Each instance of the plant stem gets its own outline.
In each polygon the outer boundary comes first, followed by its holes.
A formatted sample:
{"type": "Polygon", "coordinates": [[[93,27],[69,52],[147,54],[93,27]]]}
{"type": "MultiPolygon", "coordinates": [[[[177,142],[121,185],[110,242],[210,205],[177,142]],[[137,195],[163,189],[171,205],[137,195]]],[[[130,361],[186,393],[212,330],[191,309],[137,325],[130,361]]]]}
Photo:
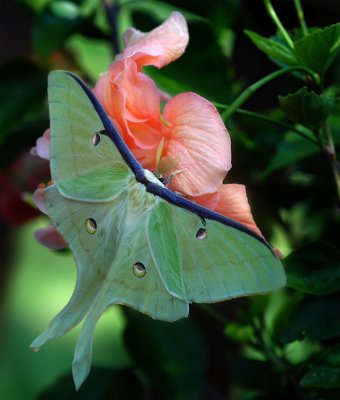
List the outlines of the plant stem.
{"type": "Polygon", "coordinates": [[[336,156],[336,152],[332,136],[327,122],[325,122],[322,130],[324,138],[325,146],[324,145],[325,152],[330,164],[334,180],[336,191],[337,201],[337,205],[340,210],[340,174],[338,166],[338,161],[336,156]]]}
{"type": "MultiPolygon", "coordinates": [[[[260,120],[265,121],[274,125],[276,125],[293,132],[296,133],[305,139],[309,141],[318,147],[320,147],[317,141],[306,133],[297,128],[292,125],[261,114],[240,108],[238,108],[235,112],[238,114],[244,115],[260,120]]],[[[214,102],[212,103],[218,108],[224,109],[228,109],[230,107],[229,106],[222,104],[214,102]]]]}
{"type": "Polygon", "coordinates": [[[282,372],[285,368],[285,363],[276,353],[274,347],[271,342],[267,343],[263,336],[263,332],[265,332],[265,328],[261,319],[254,319],[249,315],[249,321],[253,328],[256,336],[256,341],[258,345],[269,361],[270,361],[282,372]]]}
{"type": "Polygon", "coordinates": [[[293,389],[296,393],[299,399],[304,400],[311,400],[304,394],[299,385],[295,376],[290,375],[290,365],[284,357],[279,355],[271,338],[269,334],[265,336],[266,328],[262,317],[253,318],[246,310],[246,314],[248,317],[248,321],[252,326],[254,330],[255,338],[255,344],[263,353],[267,358],[268,362],[270,362],[274,365],[281,376],[284,375],[288,378],[293,389]]]}
{"type": "Polygon", "coordinates": [[[279,31],[291,49],[294,49],[294,44],[291,38],[286,30],[282,24],[272,5],[270,0],[264,0],[265,6],[266,8],[268,13],[277,27],[279,31]]]}
{"type": "Polygon", "coordinates": [[[300,0],[294,0],[294,4],[296,9],[297,15],[299,20],[303,35],[306,36],[308,35],[308,29],[305,21],[304,14],[300,0]]]}
{"type": "Polygon", "coordinates": [[[118,10],[119,6],[117,4],[116,5],[114,0],[103,0],[104,6],[106,11],[108,22],[110,23],[111,29],[111,39],[114,52],[114,54],[116,54],[120,53],[120,46],[118,38],[117,19],[118,10]]]}
{"type": "Polygon", "coordinates": [[[197,305],[216,320],[221,323],[225,325],[228,321],[223,315],[210,305],[208,304],[200,303],[197,305]]]}
{"type": "Polygon", "coordinates": [[[302,70],[311,75],[313,73],[305,67],[301,66],[293,66],[291,67],[286,67],[272,73],[262,78],[245,89],[233,102],[226,111],[222,113],[222,118],[224,121],[228,120],[245,101],[254,93],[263,86],[274,79],[280,76],[290,72],[298,70],[302,70]]]}

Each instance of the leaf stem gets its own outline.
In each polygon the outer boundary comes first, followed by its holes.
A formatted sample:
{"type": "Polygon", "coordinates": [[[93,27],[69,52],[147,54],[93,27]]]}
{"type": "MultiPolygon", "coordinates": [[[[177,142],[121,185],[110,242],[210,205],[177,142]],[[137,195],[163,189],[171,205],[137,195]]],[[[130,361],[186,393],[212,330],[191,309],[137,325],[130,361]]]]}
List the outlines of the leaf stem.
{"type": "Polygon", "coordinates": [[[290,72],[298,70],[302,70],[312,76],[312,71],[311,71],[305,67],[301,66],[292,66],[290,67],[286,67],[276,71],[262,78],[256,82],[247,87],[233,102],[228,109],[223,112],[221,116],[224,121],[228,120],[245,101],[254,93],[263,86],[274,79],[280,76],[290,72]]]}
{"type": "Polygon", "coordinates": [[[299,21],[302,31],[303,35],[306,36],[308,35],[308,29],[305,21],[303,9],[300,0],[294,0],[294,3],[299,21]]]}
{"type": "MultiPolygon", "coordinates": [[[[245,115],[250,117],[253,118],[267,122],[271,124],[279,126],[285,129],[293,132],[296,133],[305,139],[309,141],[318,147],[320,147],[318,142],[315,139],[299,129],[289,124],[261,114],[240,108],[239,107],[236,111],[237,114],[245,115]]],[[[219,103],[213,102],[214,105],[218,108],[224,109],[228,109],[230,107],[229,106],[219,103]]]]}
{"type": "Polygon", "coordinates": [[[264,0],[265,6],[266,8],[268,13],[277,27],[279,31],[291,49],[294,49],[294,44],[291,38],[286,30],[282,24],[272,5],[270,0],[264,0]]]}

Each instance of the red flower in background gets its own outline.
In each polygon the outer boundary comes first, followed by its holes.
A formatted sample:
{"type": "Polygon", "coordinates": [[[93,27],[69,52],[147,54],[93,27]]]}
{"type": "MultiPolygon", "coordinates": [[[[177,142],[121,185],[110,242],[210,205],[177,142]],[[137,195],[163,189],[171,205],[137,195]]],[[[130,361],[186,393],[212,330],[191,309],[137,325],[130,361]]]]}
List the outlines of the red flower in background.
{"type": "Polygon", "coordinates": [[[27,152],[22,155],[9,166],[5,172],[0,172],[0,218],[13,225],[20,225],[39,215],[39,212],[29,204],[23,197],[25,193],[31,193],[41,181],[45,180],[49,175],[49,166],[47,162],[38,158],[34,157],[27,152]]]}

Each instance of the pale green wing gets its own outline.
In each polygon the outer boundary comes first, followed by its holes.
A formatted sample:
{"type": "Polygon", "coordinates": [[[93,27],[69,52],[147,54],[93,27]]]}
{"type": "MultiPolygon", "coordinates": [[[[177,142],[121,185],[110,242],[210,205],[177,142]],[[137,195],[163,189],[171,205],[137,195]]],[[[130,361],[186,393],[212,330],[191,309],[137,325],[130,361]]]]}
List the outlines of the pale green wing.
{"type": "Polygon", "coordinates": [[[95,326],[102,312],[111,304],[116,303],[128,305],[156,319],[172,321],[188,316],[188,303],[174,297],[165,289],[163,281],[152,257],[147,238],[147,220],[152,208],[156,203],[154,196],[146,192],[143,185],[133,181],[111,202],[95,203],[66,199],[59,194],[55,186],[48,187],[46,193],[48,214],[59,231],[71,248],[77,263],[78,272],[76,288],[68,304],[52,321],[47,330],[32,343],[31,347],[38,348],[48,340],[62,335],[85,318],[83,328],[76,349],[73,369],[76,384],[78,388],[89,372],[91,360],[92,339],[95,326]],[[145,266],[145,276],[140,266],[145,266]]]}
{"type": "Polygon", "coordinates": [[[68,198],[92,201],[107,201],[113,198],[126,184],[129,179],[133,174],[110,138],[100,133],[105,129],[101,120],[93,105],[81,86],[71,75],[62,71],[55,71],[49,74],[48,85],[51,136],[50,159],[52,179],[62,195],[68,198]]]}
{"type": "Polygon", "coordinates": [[[216,221],[206,219],[205,223],[195,214],[161,200],[157,208],[153,209],[150,219],[148,233],[154,259],[169,291],[173,294],[189,302],[211,303],[236,297],[268,292],[279,288],[285,285],[285,275],[281,263],[269,248],[257,239],[239,230],[216,221]]]}
{"type": "MultiPolygon", "coordinates": [[[[135,176],[113,142],[107,136],[98,113],[88,96],[86,91],[75,78],[66,73],[58,71],[49,76],[49,94],[51,129],[51,169],[54,185],[46,189],[47,213],[72,250],[77,263],[78,272],[76,288],[68,304],[53,320],[46,331],[32,343],[32,347],[40,347],[46,340],[60,336],[84,319],[84,324],[76,349],[73,370],[76,386],[80,385],[87,375],[90,367],[93,335],[96,323],[103,311],[112,303],[126,304],[156,319],[171,321],[188,316],[188,302],[214,302],[235,297],[267,292],[283,286],[285,282],[282,266],[268,247],[253,237],[232,227],[207,219],[206,224],[195,214],[173,205],[147,192],[144,185],[137,182],[135,176]]],[[[143,169],[132,157],[129,164],[135,163],[143,174],[143,169]]]]}

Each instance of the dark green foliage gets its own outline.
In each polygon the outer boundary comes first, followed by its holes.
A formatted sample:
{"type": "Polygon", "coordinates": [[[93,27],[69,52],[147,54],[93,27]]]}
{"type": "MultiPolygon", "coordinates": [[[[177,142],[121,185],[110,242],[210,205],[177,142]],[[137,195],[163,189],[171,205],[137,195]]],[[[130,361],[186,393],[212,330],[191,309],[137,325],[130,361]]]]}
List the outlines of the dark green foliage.
{"type": "Polygon", "coordinates": [[[0,67],[0,107],[1,111],[0,116],[0,145],[12,134],[13,134],[23,126],[39,118],[45,110],[43,106],[46,96],[46,73],[42,71],[35,65],[29,61],[20,60],[20,61],[8,63],[0,67]]]}
{"type": "Polygon", "coordinates": [[[312,143],[300,137],[293,132],[288,131],[284,135],[284,140],[276,146],[275,152],[268,164],[266,165],[264,173],[267,175],[278,169],[288,168],[296,164],[295,163],[305,159],[311,156],[318,154],[318,148],[312,143]]]}
{"type": "Polygon", "coordinates": [[[203,392],[203,379],[206,367],[206,347],[201,333],[190,320],[183,320],[172,323],[152,320],[134,312],[128,312],[128,324],[125,333],[126,346],[135,362],[135,366],[145,378],[150,391],[156,390],[166,399],[175,399],[179,400],[190,399],[200,399],[203,392]]]}
{"type": "Polygon", "coordinates": [[[287,275],[287,285],[304,293],[319,295],[330,294],[340,290],[340,254],[335,248],[326,243],[320,242],[314,242],[308,244],[301,248],[291,253],[284,261],[285,268],[287,275]]]}
{"type": "Polygon", "coordinates": [[[306,338],[313,341],[318,340],[322,341],[323,340],[332,339],[340,336],[340,299],[336,296],[332,297],[320,297],[306,298],[296,309],[289,321],[288,327],[281,338],[282,342],[289,343],[306,338]]]}
{"type": "Polygon", "coordinates": [[[58,49],[69,35],[76,30],[80,23],[80,19],[78,17],[69,19],[70,18],[64,18],[56,14],[46,11],[35,25],[32,34],[34,51],[42,58],[50,56],[54,50],[58,49]]]}
{"type": "Polygon", "coordinates": [[[62,377],[53,385],[41,394],[37,400],[71,400],[75,399],[88,400],[113,399],[128,400],[132,399],[137,400],[146,400],[147,398],[143,383],[136,373],[134,373],[131,369],[115,370],[100,368],[93,368],[91,375],[84,385],[76,392],[74,388],[74,384],[72,374],[70,373],[62,377]]]}
{"type": "Polygon", "coordinates": [[[308,91],[306,87],[303,87],[296,92],[288,94],[287,96],[279,96],[279,102],[288,119],[295,123],[303,125],[314,130],[320,128],[321,126],[330,115],[334,107],[335,101],[334,97],[323,95],[319,95],[312,91],[308,91]]]}
{"type": "Polygon", "coordinates": [[[239,357],[238,355],[232,354],[229,358],[230,378],[237,386],[241,386],[248,389],[267,391],[276,390],[279,385],[280,387],[280,376],[276,373],[274,368],[268,363],[264,361],[253,360],[239,357]]]}
{"type": "Polygon", "coordinates": [[[308,371],[301,381],[301,385],[304,387],[335,388],[340,388],[340,345],[335,345],[337,346],[330,347],[321,354],[309,367],[308,371]]]}

